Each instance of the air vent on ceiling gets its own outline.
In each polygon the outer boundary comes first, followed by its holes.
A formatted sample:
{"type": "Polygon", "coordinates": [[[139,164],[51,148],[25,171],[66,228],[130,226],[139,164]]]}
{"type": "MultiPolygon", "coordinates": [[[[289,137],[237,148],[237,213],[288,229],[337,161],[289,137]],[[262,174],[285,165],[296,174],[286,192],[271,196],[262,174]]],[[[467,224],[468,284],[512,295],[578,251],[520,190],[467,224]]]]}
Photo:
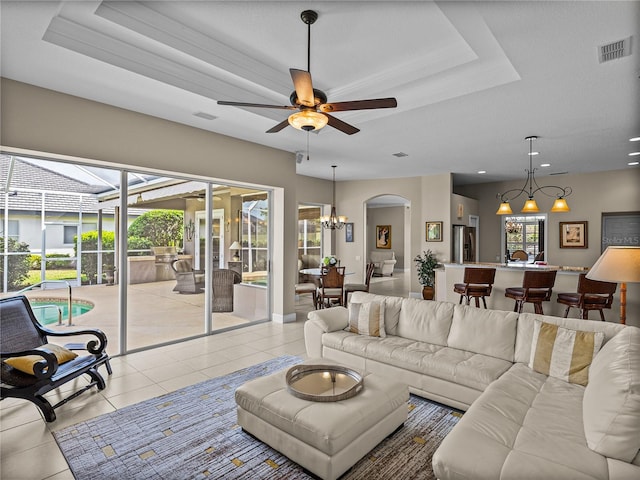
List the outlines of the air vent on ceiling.
{"type": "Polygon", "coordinates": [[[409,155],[403,152],[398,152],[393,154],[392,155],[398,158],[406,157],[409,155]]]}
{"type": "Polygon", "coordinates": [[[627,38],[604,45],[598,46],[599,56],[599,62],[602,63],[609,61],[618,59],[631,54],[631,37],[627,37],[627,38]]]}
{"type": "Polygon", "coordinates": [[[216,116],[203,112],[200,111],[193,114],[194,116],[207,120],[213,120],[217,118],[216,116]]]}

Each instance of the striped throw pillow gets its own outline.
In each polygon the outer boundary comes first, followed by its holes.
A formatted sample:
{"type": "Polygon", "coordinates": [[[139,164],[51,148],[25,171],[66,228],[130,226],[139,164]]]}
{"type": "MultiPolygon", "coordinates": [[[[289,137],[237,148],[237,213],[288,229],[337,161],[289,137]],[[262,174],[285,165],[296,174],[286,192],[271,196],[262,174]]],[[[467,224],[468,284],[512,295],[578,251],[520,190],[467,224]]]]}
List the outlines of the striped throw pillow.
{"type": "Polygon", "coordinates": [[[349,325],[346,329],[353,333],[378,337],[386,337],[386,333],[384,327],[384,302],[373,301],[364,303],[350,303],[349,308],[349,325]]]}
{"type": "Polygon", "coordinates": [[[531,354],[529,367],[537,372],[563,380],[567,382],[587,386],[589,369],[593,359],[599,350],[604,340],[604,334],[600,332],[593,332],[574,330],[536,320],[534,326],[531,354]]]}

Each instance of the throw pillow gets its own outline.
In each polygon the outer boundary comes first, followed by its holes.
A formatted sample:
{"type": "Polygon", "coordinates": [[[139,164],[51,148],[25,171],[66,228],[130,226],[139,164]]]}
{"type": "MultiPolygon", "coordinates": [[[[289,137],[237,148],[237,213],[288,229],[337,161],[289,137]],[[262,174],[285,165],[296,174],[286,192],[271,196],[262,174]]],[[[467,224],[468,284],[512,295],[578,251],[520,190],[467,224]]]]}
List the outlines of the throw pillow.
{"type": "Polygon", "coordinates": [[[386,337],[386,333],[384,327],[384,302],[373,301],[364,303],[350,303],[349,308],[349,323],[347,330],[353,333],[378,337],[386,337]]]}
{"type": "Polygon", "coordinates": [[[534,326],[531,354],[529,366],[534,371],[572,383],[586,386],[588,382],[588,376],[589,368],[593,359],[599,350],[604,340],[604,333],[575,330],[536,320],[534,326]]]}
{"type": "Polygon", "coordinates": [[[604,456],[618,459],[627,462],[632,462],[640,449],[640,329],[633,327],[626,327],[604,345],[591,366],[589,382],[585,390],[583,400],[583,419],[585,435],[588,447],[604,456]]]}
{"type": "MultiPolygon", "coordinates": [[[[16,357],[12,357],[5,359],[5,363],[27,374],[34,375],[34,365],[38,362],[43,361],[43,357],[38,355],[26,355],[28,356],[16,357]]],[[[74,359],[79,355],[61,346],[53,344],[46,344],[39,347],[35,350],[46,349],[55,354],[59,365],[74,359]]]]}

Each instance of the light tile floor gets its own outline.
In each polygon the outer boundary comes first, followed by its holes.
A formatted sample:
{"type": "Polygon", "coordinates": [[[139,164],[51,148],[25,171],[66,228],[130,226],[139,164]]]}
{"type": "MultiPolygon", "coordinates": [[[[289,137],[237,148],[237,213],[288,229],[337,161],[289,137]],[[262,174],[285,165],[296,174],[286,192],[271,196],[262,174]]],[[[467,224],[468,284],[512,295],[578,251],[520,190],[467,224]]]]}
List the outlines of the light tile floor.
{"type": "MultiPolygon", "coordinates": [[[[296,306],[297,322],[287,324],[265,323],[111,359],[114,374],[108,377],[102,368],[108,387],[100,392],[93,389],[56,410],[57,420],[51,424],[44,422],[37,408],[29,402],[7,398],[0,403],[0,477],[4,480],[29,479],[65,480],[74,478],[53,437],[52,432],[81,421],[215,377],[286,354],[306,356],[303,334],[303,327],[307,313],[313,308],[309,296],[301,296],[296,306]]],[[[409,296],[409,285],[407,274],[399,272],[391,278],[373,279],[371,293],[400,296],[409,296]]],[[[53,401],[58,395],[52,392],[46,396],[53,401]]]]}

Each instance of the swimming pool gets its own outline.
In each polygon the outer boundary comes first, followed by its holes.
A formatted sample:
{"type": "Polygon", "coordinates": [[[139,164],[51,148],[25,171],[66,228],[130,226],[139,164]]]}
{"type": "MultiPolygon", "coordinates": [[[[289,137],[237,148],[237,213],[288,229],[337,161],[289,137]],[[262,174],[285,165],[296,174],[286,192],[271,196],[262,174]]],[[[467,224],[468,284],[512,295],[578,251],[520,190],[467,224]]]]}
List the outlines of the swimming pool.
{"type": "MultiPolygon", "coordinates": [[[[29,300],[37,320],[44,325],[54,324],[58,322],[58,308],[62,310],[62,322],[66,323],[68,316],[68,301],[60,298],[40,298],[29,300]],[[49,307],[54,304],[57,308],[49,307]],[[45,306],[49,306],[46,308],[41,308],[45,306]]],[[[72,318],[79,316],[93,309],[94,304],[90,302],[82,300],[72,300],[72,318]]]]}

